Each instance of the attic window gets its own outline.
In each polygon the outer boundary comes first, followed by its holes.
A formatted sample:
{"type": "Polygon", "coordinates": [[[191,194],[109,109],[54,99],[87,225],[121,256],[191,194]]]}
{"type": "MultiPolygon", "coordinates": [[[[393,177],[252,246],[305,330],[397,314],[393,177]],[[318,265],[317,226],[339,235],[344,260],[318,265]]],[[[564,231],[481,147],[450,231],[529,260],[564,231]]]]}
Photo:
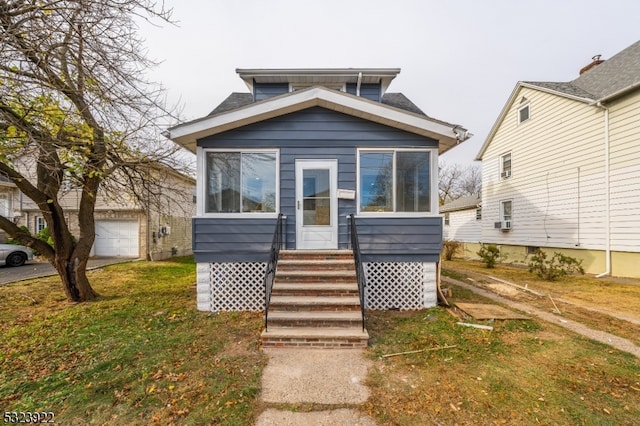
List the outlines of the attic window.
{"type": "Polygon", "coordinates": [[[530,112],[529,105],[525,105],[525,106],[520,107],[518,111],[518,122],[519,124],[529,120],[530,116],[530,112]]]}

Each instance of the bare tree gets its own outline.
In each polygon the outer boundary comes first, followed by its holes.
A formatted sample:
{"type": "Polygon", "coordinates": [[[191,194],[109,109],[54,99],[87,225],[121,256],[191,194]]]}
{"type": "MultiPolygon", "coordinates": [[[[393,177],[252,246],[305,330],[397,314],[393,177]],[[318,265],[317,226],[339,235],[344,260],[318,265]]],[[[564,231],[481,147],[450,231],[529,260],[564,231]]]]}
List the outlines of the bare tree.
{"type": "Polygon", "coordinates": [[[115,178],[143,179],[146,172],[140,165],[171,161],[177,149],[174,145],[161,142],[157,123],[166,123],[167,111],[164,105],[164,93],[160,87],[145,80],[145,71],[154,64],[145,56],[141,39],[136,32],[138,23],[145,19],[169,23],[172,13],[151,0],[0,0],[0,172],[10,179],[21,192],[36,203],[47,223],[53,244],[39,240],[19,228],[8,218],[0,216],[0,227],[14,239],[37,250],[55,267],[61,278],[68,301],[86,301],[97,297],[86,275],[86,265],[95,237],[94,211],[99,190],[115,178]],[[79,235],[72,236],[60,198],[68,184],[82,191],[78,209],[79,235]]]}
{"type": "Polygon", "coordinates": [[[448,164],[442,161],[439,166],[439,201],[440,205],[457,199],[464,196],[480,194],[481,189],[481,170],[479,165],[475,164],[471,165],[466,168],[459,164],[448,164]]]}
{"type": "Polygon", "coordinates": [[[459,193],[463,196],[472,195],[476,195],[481,193],[482,183],[482,174],[480,165],[476,163],[471,165],[464,169],[464,172],[459,182],[459,193]]]}

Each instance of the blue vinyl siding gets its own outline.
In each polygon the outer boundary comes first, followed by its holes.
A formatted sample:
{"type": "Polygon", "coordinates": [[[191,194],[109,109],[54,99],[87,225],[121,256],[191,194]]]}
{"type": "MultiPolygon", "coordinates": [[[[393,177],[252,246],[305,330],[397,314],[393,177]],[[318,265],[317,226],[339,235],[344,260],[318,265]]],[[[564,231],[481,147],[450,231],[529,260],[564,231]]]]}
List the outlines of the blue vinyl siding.
{"type": "Polygon", "coordinates": [[[276,219],[252,219],[194,218],[192,227],[194,252],[196,262],[264,262],[268,260],[276,223],[276,219]]]}
{"type": "Polygon", "coordinates": [[[356,225],[362,254],[364,262],[391,262],[404,261],[409,262],[418,261],[425,262],[438,261],[442,244],[442,219],[438,217],[394,218],[372,218],[356,217],[356,225]]]}
{"type": "MultiPolygon", "coordinates": [[[[437,141],[323,108],[315,107],[198,140],[198,146],[206,148],[276,148],[280,150],[280,212],[287,216],[286,227],[286,248],[295,249],[295,159],[338,159],[338,188],[356,190],[356,148],[391,147],[438,147],[437,141]]],[[[361,239],[366,242],[362,251],[380,261],[397,261],[406,255],[406,261],[431,259],[439,254],[442,237],[441,221],[439,217],[423,218],[357,218],[359,233],[361,222],[363,228],[361,239]]],[[[194,219],[194,249],[197,261],[213,261],[206,258],[219,258],[223,254],[228,257],[239,257],[243,254],[252,259],[262,256],[267,256],[273,234],[276,219],[248,219],[198,218],[194,219]],[[220,235],[216,234],[212,224],[224,225],[220,235]],[[250,237],[242,234],[256,234],[250,237]]],[[[349,233],[347,215],[356,213],[356,201],[340,199],[338,203],[339,225],[339,248],[349,248],[349,233]]]]}
{"type": "MultiPolygon", "coordinates": [[[[380,84],[361,84],[360,89],[360,96],[364,98],[379,102],[380,102],[381,98],[381,88],[380,84]]],[[[346,86],[346,92],[352,94],[356,95],[357,91],[357,84],[353,83],[348,83],[346,86]]]]}
{"type": "Polygon", "coordinates": [[[281,95],[289,92],[289,83],[254,83],[254,101],[260,101],[269,98],[281,95]]]}

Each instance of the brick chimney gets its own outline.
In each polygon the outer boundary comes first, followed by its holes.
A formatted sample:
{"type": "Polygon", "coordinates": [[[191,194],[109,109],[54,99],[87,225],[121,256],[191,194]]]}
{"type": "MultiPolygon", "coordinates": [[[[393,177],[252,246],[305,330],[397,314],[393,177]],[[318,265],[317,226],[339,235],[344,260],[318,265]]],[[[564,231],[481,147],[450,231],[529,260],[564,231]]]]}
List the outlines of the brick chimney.
{"type": "Polygon", "coordinates": [[[604,62],[604,60],[601,60],[601,55],[599,54],[592,57],[592,62],[581,69],[580,68],[579,74],[581,75],[586,72],[598,65],[604,62]]]}

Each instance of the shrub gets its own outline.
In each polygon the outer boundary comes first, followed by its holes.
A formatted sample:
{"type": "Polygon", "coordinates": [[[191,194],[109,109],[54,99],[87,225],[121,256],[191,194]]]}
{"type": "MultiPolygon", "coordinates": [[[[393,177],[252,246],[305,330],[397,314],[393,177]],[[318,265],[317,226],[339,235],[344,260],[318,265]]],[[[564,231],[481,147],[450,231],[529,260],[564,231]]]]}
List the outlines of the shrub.
{"type": "Polygon", "coordinates": [[[529,263],[529,272],[534,273],[540,278],[549,281],[554,281],[559,278],[570,274],[577,273],[584,274],[584,270],[582,266],[582,260],[578,260],[575,258],[564,255],[558,252],[554,252],[553,258],[547,260],[547,254],[541,250],[537,250],[529,263]]]}
{"type": "Polygon", "coordinates": [[[477,253],[485,264],[487,268],[494,268],[497,261],[500,257],[500,251],[498,247],[494,244],[487,244],[489,245],[482,244],[481,249],[477,253]]]}
{"type": "Polygon", "coordinates": [[[446,260],[450,261],[455,255],[457,253],[462,249],[462,245],[459,241],[448,240],[443,242],[443,253],[445,260],[446,260]]]}

